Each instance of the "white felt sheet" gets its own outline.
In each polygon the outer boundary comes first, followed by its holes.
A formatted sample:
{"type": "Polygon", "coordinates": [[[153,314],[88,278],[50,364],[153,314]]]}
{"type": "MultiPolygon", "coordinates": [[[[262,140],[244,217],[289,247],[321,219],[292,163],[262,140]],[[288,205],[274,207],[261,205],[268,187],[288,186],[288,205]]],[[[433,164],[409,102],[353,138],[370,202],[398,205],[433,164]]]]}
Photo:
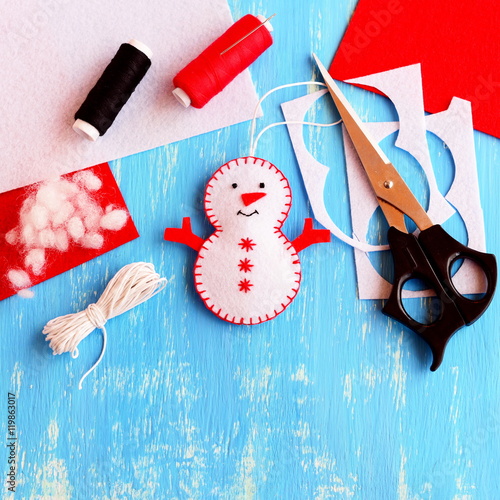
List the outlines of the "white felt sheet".
{"type": "Polygon", "coordinates": [[[257,97],[248,70],[240,75],[221,93],[202,109],[184,109],[171,94],[172,80],[176,73],[230,26],[233,22],[226,0],[148,0],[129,2],[87,0],[83,2],[64,0],[49,0],[45,2],[4,2],[0,19],[2,63],[0,67],[0,162],[1,166],[0,193],[54,176],[125,156],[250,119],[257,103],[257,97]],[[153,50],[152,66],[107,133],[93,143],[77,135],[72,129],[75,113],[121,44],[135,37],[153,50]]]}
{"type": "MultiPolygon", "coordinates": [[[[443,223],[457,211],[463,219],[468,235],[467,245],[479,251],[485,251],[484,223],[479,194],[470,102],[457,98],[453,99],[448,110],[434,115],[424,115],[422,101],[420,65],[414,65],[355,80],[381,90],[394,104],[401,122],[368,122],[366,125],[372,137],[379,142],[399,129],[396,145],[412,154],[420,163],[427,176],[430,192],[429,214],[434,223],[443,223]],[[445,142],[451,152],[455,166],[455,176],[448,193],[440,193],[435,180],[425,135],[427,131],[431,131],[445,142]]],[[[376,198],[359,159],[348,135],[344,129],[344,143],[353,233],[358,237],[351,238],[341,232],[328,215],[323,198],[323,192],[329,168],[319,162],[308,152],[303,139],[302,126],[290,124],[288,128],[310,201],[317,220],[343,241],[354,247],[359,299],[387,299],[392,286],[374,269],[366,252],[387,249],[368,245],[365,240],[370,220],[378,205],[376,198]]],[[[463,293],[482,293],[485,289],[485,278],[475,271],[470,262],[465,261],[454,278],[454,285],[463,293]]],[[[310,106],[326,92],[321,91],[281,104],[286,121],[302,121],[310,106]]],[[[419,297],[433,295],[433,290],[414,291],[403,290],[403,297],[419,297]]]]}

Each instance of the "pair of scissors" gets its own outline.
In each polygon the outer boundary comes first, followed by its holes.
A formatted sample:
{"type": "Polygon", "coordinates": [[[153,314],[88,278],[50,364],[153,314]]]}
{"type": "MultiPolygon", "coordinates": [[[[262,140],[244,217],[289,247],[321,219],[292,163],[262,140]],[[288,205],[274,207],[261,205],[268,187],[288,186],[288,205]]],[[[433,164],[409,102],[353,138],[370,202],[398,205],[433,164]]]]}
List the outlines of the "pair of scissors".
{"type": "Polygon", "coordinates": [[[326,85],[333,99],[374,191],[381,209],[389,224],[388,241],[394,262],[394,283],[389,297],[383,308],[383,312],[417,333],[430,347],[433,355],[431,371],[435,371],[441,364],[447,343],[456,331],[475,322],[489,306],[495,291],[497,278],[497,266],[495,255],[480,252],[465,246],[453,238],[439,225],[432,222],[407,185],[376,142],[370,138],[365,126],[319,59],[313,54],[326,85]],[[402,291],[406,282],[415,278],[424,281],[436,294],[440,303],[440,312],[431,323],[425,324],[418,322],[407,313],[402,302],[402,291]],[[458,292],[452,281],[452,265],[460,259],[470,259],[481,268],[487,279],[486,293],[480,298],[474,299],[465,297],[458,292]],[[412,219],[420,231],[418,235],[409,233],[405,223],[405,215],[412,219]]]}

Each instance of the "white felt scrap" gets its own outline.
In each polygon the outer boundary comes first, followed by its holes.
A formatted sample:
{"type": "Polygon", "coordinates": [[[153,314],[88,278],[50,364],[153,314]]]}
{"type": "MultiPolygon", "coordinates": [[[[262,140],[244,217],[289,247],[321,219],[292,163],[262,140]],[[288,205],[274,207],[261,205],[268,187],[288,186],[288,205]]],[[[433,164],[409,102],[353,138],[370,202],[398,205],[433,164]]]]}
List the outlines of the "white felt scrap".
{"type": "MultiPolygon", "coordinates": [[[[446,220],[454,214],[454,210],[439,191],[433,169],[429,149],[427,143],[421,72],[420,64],[412,65],[359,78],[348,80],[348,83],[361,84],[378,89],[392,101],[396,109],[399,119],[399,130],[395,145],[400,148],[409,152],[417,161],[425,172],[429,187],[429,203],[428,214],[432,221],[446,220]]],[[[380,142],[384,137],[375,138],[380,142]]]]}
{"type": "MultiPolygon", "coordinates": [[[[479,194],[470,102],[454,98],[448,110],[432,115],[424,116],[421,98],[421,86],[420,65],[414,65],[357,79],[356,83],[362,83],[381,90],[394,104],[401,121],[401,131],[396,144],[411,153],[421,164],[428,177],[431,196],[430,209],[433,213],[432,219],[434,223],[444,223],[453,213],[452,205],[463,219],[467,230],[469,247],[485,252],[484,223],[479,194]],[[427,130],[433,132],[445,142],[452,154],[455,166],[455,176],[448,193],[438,193],[425,136],[427,130]]],[[[366,241],[370,219],[378,205],[375,195],[348,134],[344,129],[344,146],[353,232],[360,240],[351,238],[340,231],[330,218],[325,205],[323,193],[329,168],[319,162],[310,154],[305,145],[301,126],[289,125],[288,129],[310,201],[317,219],[337,237],[355,248],[355,257],[359,299],[383,299],[388,297],[392,286],[376,271],[365,252],[385,250],[387,246],[370,246],[366,241]]],[[[453,278],[454,285],[463,293],[482,293],[485,288],[484,278],[473,270],[473,265],[466,261],[453,278]]],[[[302,121],[308,110],[326,91],[321,91],[281,104],[286,121],[302,121]]],[[[400,128],[400,124],[396,122],[367,122],[366,127],[374,139],[380,141],[400,128]]],[[[431,295],[431,290],[415,291],[403,290],[403,297],[419,297],[431,295]]]]}
{"type": "MultiPolygon", "coordinates": [[[[0,79],[2,86],[0,97],[0,116],[7,117],[0,124],[2,174],[0,178],[0,193],[74,171],[214,130],[250,119],[258,101],[248,69],[240,75],[223,91],[202,109],[185,109],[172,94],[174,76],[234,23],[226,0],[135,0],[131,2],[73,2],[60,0],[44,2],[2,2],[2,23],[0,79]],[[71,127],[75,113],[122,43],[126,42],[132,35],[153,50],[153,65],[106,134],[93,143],[77,135],[71,127]]],[[[97,190],[91,181],[86,189],[97,190]]]]}
{"type": "MultiPolygon", "coordinates": [[[[336,237],[347,244],[363,251],[375,251],[387,249],[387,246],[373,245],[345,234],[335,223],[330,216],[326,207],[323,195],[327,177],[330,169],[316,160],[309,152],[305,144],[301,126],[296,123],[287,125],[292,143],[299,165],[312,208],[316,219],[336,237]]],[[[292,101],[282,103],[281,107],[287,122],[303,122],[305,114],[318,98],[329,91],[322,90],[292,101]]]]}

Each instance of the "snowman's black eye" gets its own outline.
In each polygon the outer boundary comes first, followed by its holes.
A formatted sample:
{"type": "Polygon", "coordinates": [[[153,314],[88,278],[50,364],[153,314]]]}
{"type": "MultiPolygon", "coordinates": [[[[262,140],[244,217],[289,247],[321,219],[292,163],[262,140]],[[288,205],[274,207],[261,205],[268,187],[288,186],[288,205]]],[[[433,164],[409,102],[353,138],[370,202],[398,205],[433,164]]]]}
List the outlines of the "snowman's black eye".
{"type": "Polygon", "coordinates": [[[265,188],[265,185],[262,181],[259,186],[261,188],[265,188]]]}
{"type": "Polygon", "coordinates": [[[237,183],[233,183],[232,186],[234,189],[237,188],[237,183]]]}

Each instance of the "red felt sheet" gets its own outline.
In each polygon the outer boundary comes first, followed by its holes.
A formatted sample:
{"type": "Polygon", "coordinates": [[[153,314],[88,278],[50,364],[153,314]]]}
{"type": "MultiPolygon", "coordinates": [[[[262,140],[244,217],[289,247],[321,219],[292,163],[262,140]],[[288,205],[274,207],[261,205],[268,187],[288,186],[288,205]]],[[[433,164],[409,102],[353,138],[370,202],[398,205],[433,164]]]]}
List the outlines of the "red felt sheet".
{"type": "Polygon", "coordinates": [[[423,82],[425,111],[435,113],[447,109],[454,95],[472,102],[474,128],[500,138],[500,2],[493,0],[472,1],[459,3],[446,0],[360,0],[330,68],[331,75],[338,80],[346,80],[421,62],[423,82]]]}
{"type": "Polygon", "coordinates": [[[0,194],[0,301],[20,291],[11,282],[8,277],[9,271],[17,269],[25,271],[30,277],[30,287],[75,267],[138,237],[138,233],[121,193],[108,164],[107,163],[62,176],[63,179],[74,182],[74,176],[91,173],[101,180],[102,186],[91,195],[93,200],[104,210],[110,207],[114,210],[125,211],[127,215],[125,224],[119,230],[100,228],[99,233],[103,238],[103,244],[98,248],[86,248],[79,243],[70,239],[68,248],[64,251],[53,248],[45,248],[45,263],[41,273],[35,274],[26,264],[26,258],[28,251],[21,239],[18,244],[9,244],[7,234],[20,224],[20,212],[24,202],[30,196],[39,188],[40,184],[35,184],[0,194]]]}

